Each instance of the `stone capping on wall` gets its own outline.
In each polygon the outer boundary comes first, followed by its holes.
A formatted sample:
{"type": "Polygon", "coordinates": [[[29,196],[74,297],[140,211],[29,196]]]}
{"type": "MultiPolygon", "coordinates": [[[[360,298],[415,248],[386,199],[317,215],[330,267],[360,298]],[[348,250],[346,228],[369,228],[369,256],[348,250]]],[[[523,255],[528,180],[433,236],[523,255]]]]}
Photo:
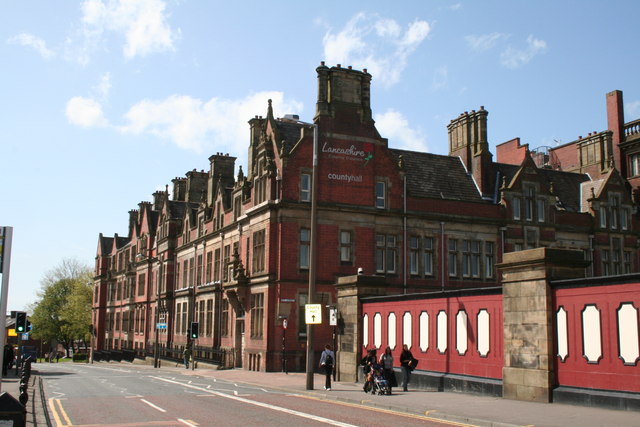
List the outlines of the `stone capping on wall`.
{"type": "Polygon", "coordinates": [[[508,252],[503,255],[503,262],[495,266],[503,271],[508,269],[521,267],[526,265],[547,264],[563,267],[580,268],[586,268],[591,262],[584,260],[583,251],[574,250],[542,247],[533,249],[514,252],[508,252]]]}
{"type": "Polygon", "coordinates": [[[498,294],[502,293],[502,286],[491,286],[493,287],[470,288],[441,290],[407,294],[400,294],[384,296],[375,296],[363,297],[359,300],[362,302],[377,302],[400,301],[418,300],[427,298],[431,299],[438,298],[463,297],[466,296],[485,295],[498,294]]]}
{"type": "Polygon", "coordinates": [[[603,276],[573,279],[553,280],[549,282],[552,288],[574,288],[579,287],[602,286],[626,284],[634,282],[640,282],[640,273],[631,273],[629,274],[624,274],[612,276],[603,276]]]}

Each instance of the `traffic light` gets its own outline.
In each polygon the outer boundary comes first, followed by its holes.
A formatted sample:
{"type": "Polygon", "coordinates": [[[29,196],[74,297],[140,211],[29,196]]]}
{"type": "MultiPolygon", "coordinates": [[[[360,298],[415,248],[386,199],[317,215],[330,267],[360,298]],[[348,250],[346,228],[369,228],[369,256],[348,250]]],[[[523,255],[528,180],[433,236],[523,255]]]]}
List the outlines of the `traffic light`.
{"type": "Polygon", "coordinates": [[[197,322],[192,322],[191,324],[190,331],[190,335],[191,339],[197,339],[199,336],[199,323],[197,322]]]}
{"type": "Polygon", "coordinates": [[[27,324],[26,313],[24,312],[17,312],[16,315],[16,324],[15,322],[16,328],[15,326],[16,333],[23,333],[27,332],[27,324]]]}
{"type": "Polygon", "coordinates": [[[32,330],[32,325],[30,321],[28,319],[26,322],[26,331],[29,332],[32,330]]]}

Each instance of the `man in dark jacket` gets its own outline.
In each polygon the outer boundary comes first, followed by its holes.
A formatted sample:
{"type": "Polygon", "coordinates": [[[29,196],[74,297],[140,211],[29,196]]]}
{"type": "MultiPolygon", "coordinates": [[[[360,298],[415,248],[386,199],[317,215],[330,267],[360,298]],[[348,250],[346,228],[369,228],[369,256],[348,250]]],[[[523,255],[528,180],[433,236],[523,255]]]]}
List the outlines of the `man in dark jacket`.
{"type": "Polygon", "coordinates": [[[403,391],[408,391],[408,385],[410,378],[411,372],[413,368],[412,366],[414,362],[414,358],[412,354],[408,348],[407,344],[403,344],[403,350],[400,356],[400,362],[403,373],[403,391]]]}

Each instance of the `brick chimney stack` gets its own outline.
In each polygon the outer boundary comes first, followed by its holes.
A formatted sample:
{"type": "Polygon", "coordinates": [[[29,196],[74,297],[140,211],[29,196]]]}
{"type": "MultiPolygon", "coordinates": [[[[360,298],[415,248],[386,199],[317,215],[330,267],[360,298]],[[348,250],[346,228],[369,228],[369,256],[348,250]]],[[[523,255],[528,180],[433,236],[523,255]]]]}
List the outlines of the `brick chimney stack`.
{"type": "Polygon", "coordinates": [[[623,97],[622,91],[616,90],[611,92],[607,93],[606,98],[608,128],[612,133],[613,156],[614,156],[615,167],[620,171],[623,177],[628,177],[626,163],[622,158],[622,153],[620,149],[620,144],[624,139],[623,128],[624,130],[624,120],[623,97]]]}

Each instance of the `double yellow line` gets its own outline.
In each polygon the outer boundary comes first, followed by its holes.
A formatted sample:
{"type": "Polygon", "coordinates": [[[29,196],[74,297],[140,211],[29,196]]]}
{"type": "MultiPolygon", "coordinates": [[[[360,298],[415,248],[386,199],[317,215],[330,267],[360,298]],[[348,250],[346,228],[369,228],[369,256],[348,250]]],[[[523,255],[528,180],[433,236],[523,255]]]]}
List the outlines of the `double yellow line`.
{"type": "Polygon", "coordinates": [[[49,398],[49,406],[54,419],[58,427],[72,426],[73,425],[66,412],[62,406],[61,400],[65,399],[49,398]]]}

